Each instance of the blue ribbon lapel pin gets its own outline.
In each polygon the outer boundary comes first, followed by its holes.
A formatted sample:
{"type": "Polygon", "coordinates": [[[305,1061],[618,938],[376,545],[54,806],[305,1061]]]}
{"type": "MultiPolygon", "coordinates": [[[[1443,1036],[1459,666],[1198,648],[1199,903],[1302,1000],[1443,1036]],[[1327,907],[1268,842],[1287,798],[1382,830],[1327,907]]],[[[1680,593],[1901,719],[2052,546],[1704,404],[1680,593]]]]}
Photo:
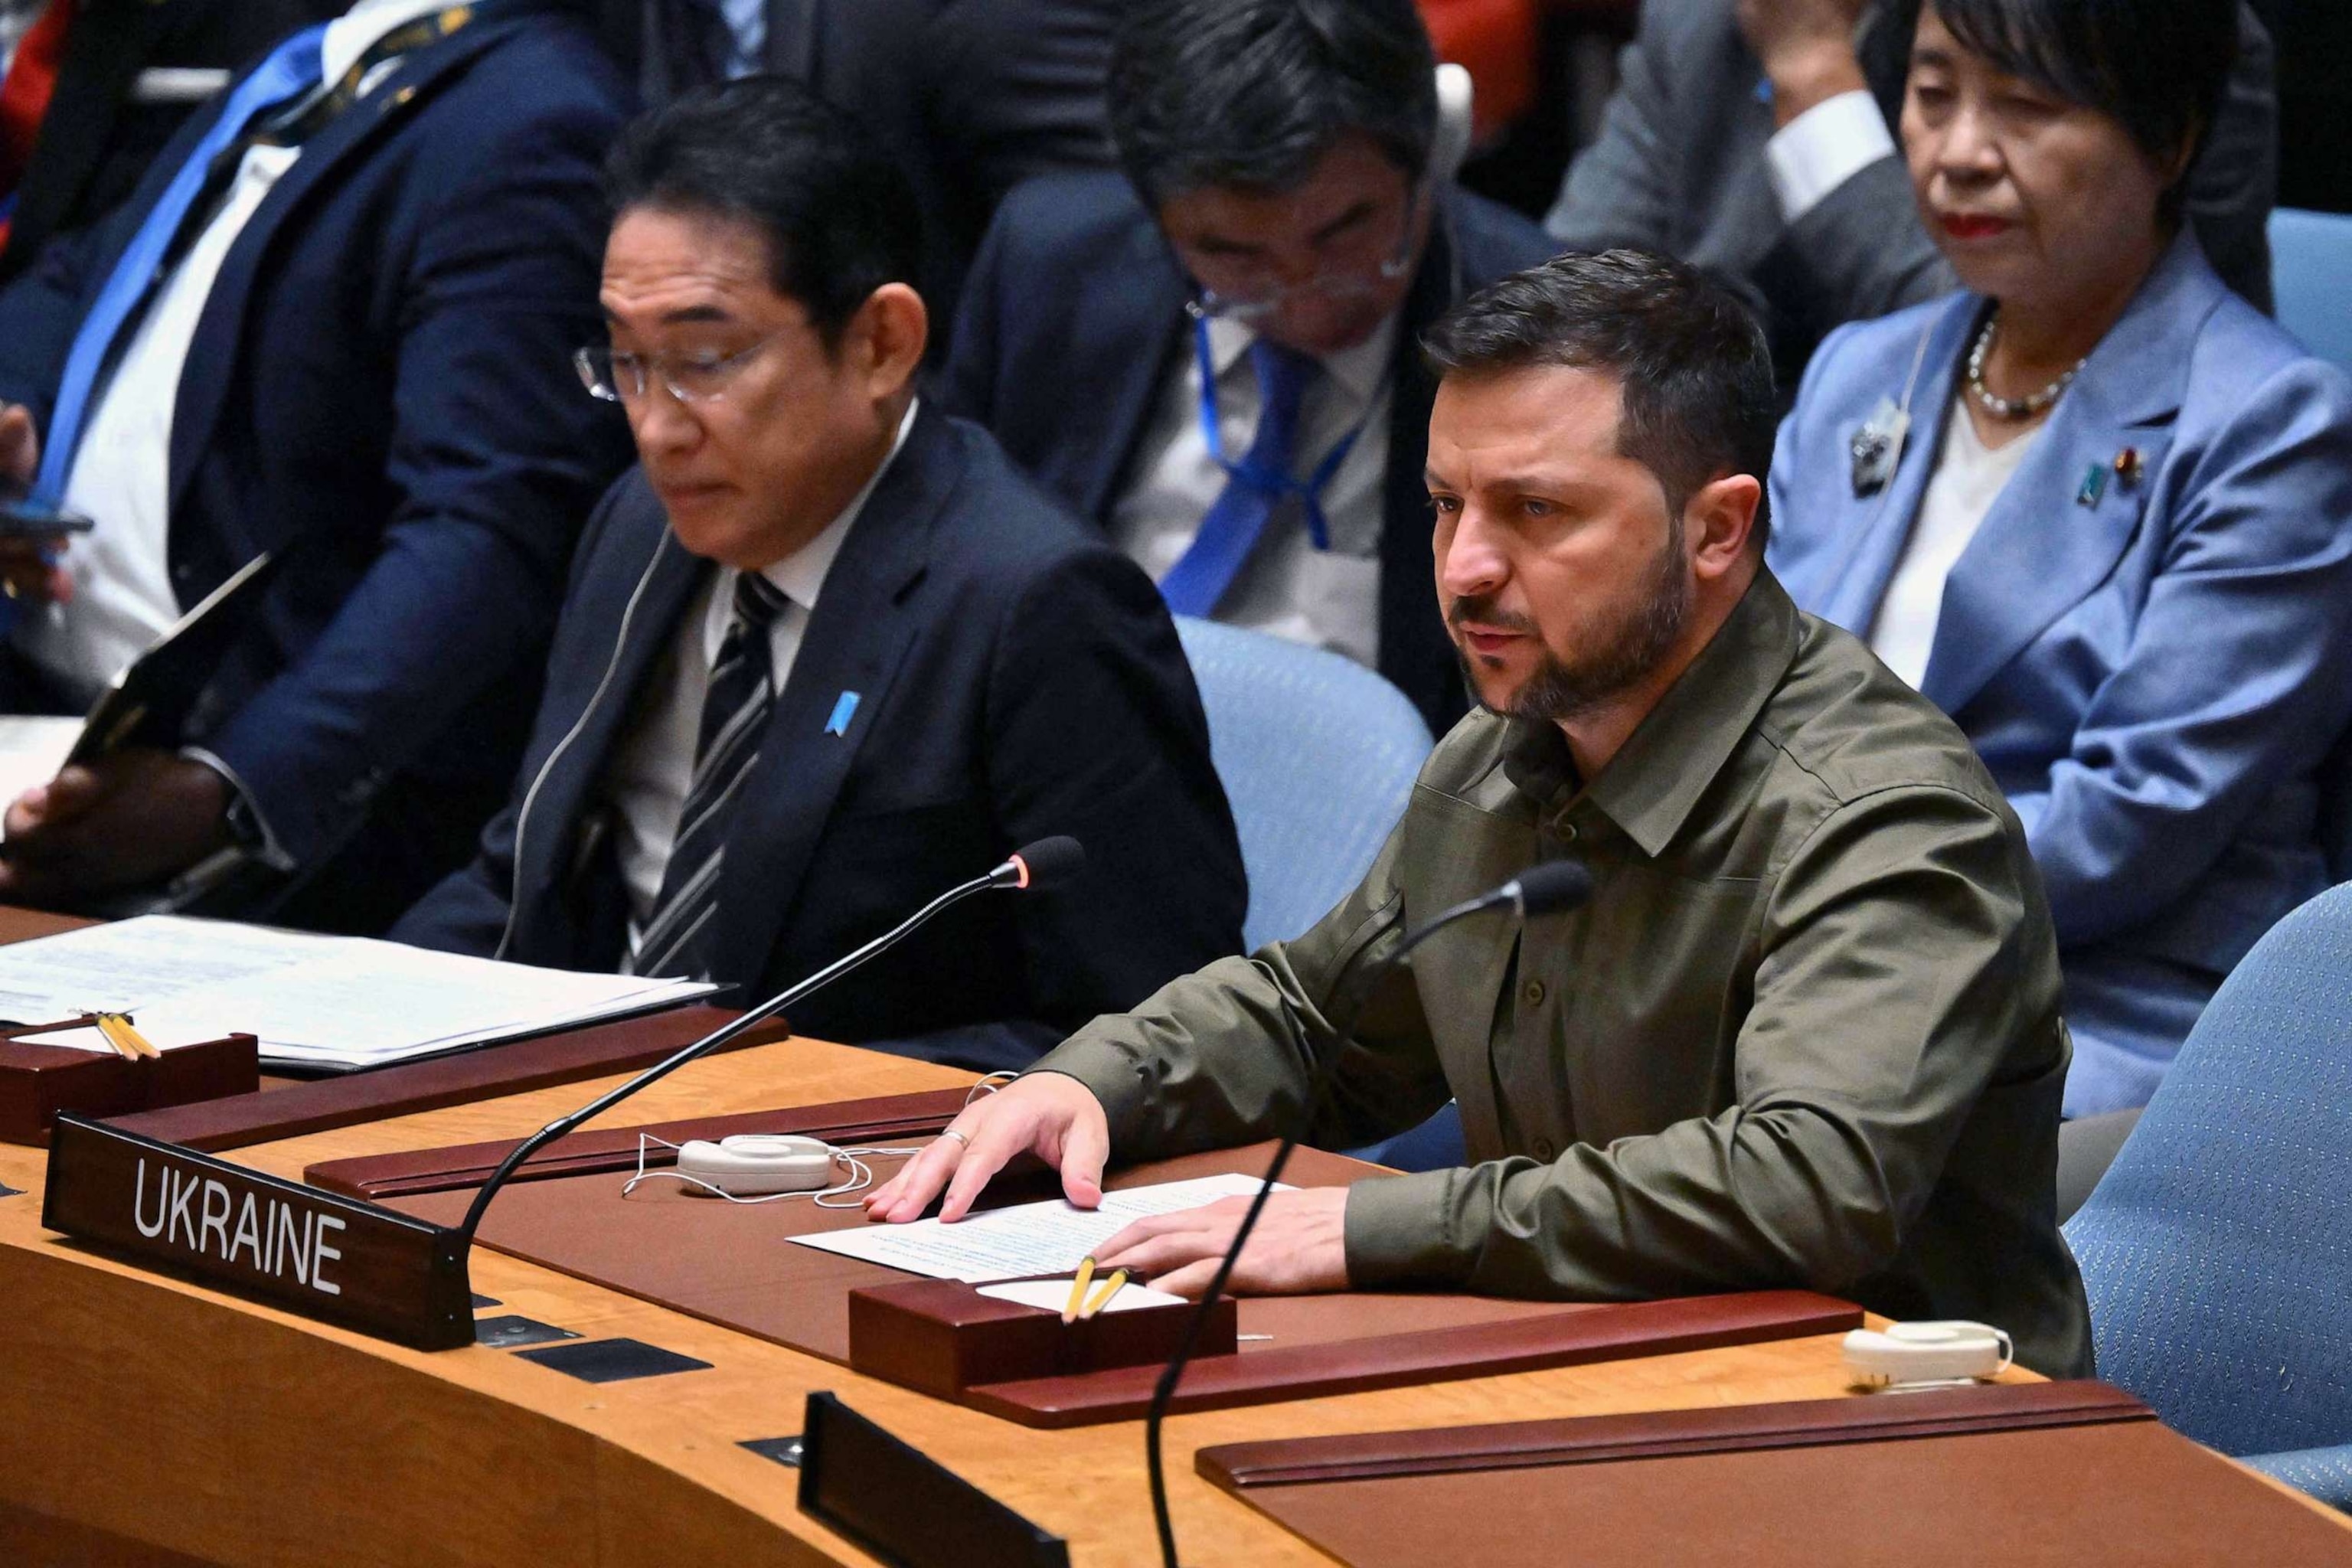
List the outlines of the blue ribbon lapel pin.
{"type": "Polygon", "coordinates": [[[861,694],[853,690],[845,690],[839,697],[825,725],[824,734],[845,738],[861,700],[861,694]]]}

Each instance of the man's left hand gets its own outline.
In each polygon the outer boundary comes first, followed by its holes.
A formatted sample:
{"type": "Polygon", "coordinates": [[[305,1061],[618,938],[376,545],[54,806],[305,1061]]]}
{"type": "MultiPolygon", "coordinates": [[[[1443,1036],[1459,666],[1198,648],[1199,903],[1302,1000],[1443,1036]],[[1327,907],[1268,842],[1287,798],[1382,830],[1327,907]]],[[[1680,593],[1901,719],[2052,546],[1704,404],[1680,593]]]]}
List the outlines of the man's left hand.
{"type": "MultiPolygon", "coordinates": [[[[1227,1289],[1237,1296],[1334,1292],[1349,1288],[1343,1234],[1348,1188],[1331,1187],[1273,1193],[1236,1264],[1227,1289]]],[[[1253,1199],[1237,1196],[1190,1211],[1142,1219],[1114,1236],[1097,1254],[1098,1271],[1124,1268],[1145,1278],[1153,1289],[1196,1299],[1205,1291],[1253,1199]]]]}
{"type": "Polygon", "coordinates": [[[173,875],[228,843],[228,785],[217,772],[204,763],[157,749],[135,748],[64,769],[53,782],[26,792],[6,809],[5,858],[0,858],[0,900],[50,905],[81,895],[149,883],[173,875]]]}

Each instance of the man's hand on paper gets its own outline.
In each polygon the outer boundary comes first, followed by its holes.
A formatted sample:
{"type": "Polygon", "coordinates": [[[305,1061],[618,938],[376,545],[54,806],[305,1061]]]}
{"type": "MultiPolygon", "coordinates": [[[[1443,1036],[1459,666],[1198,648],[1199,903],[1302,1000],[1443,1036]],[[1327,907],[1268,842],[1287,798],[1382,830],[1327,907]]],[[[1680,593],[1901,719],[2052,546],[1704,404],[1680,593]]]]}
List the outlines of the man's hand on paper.
{"type": "Polygon", "coordinates": [[[68,766],[51,783],[27,791],[5,810],[5,858],[0,860],[0,900],[37,904],[53,903],[74,896],[160,880],[227,844],[227,784],[210,766],[159,749],[131,748],[90,763],[68,766]]]}
{"type": "MultiPolygon", "coordinates": [[[[1344,1244],[1346,1186],[1274,1192],[1238,1259],[1227,1289],[1237,1296],[1337,1292],[1349,1288],[1344,1244]]],[[[1097,1253],[1099,1268],[1125,1268],[1143,1277],[1153,1289],[1194,1299],[1205,1291],[1253,1199],[1238,1196],[1184,1212],[1140,1219],[1108,1240],[1097,1253]]]]}
{"type": "MultiPolygon", "coordinates": [[[[72,596],[71,578],[57,560],[67,546],[65,536],[0,538],[0,580],[10,597],[65,603],[72,596]]],[[[37,470],[40,444],[31,410],[20,405],[0,405],[0,474],[28,485],[37,470]]]]}
{"type": "Polygon", "coordinates": [[[1026,1076],[965,1108],[942,1136],[864,1199],[868,1217],[895,1224],[917,1220],[943,1189],[947,1194],[939,1217],[950,1223],[962,1218],[990,1180],[1012,1157],[1033,1152],[1059,1172],[1066,1198],[1077,1207],[1093,1209],[1101,1204],[1103,1173],[1108,1152],[1108,1121],[1101,1104],[1083,1084],[1065,1075],[1047,1072],[1026,1076]]]}

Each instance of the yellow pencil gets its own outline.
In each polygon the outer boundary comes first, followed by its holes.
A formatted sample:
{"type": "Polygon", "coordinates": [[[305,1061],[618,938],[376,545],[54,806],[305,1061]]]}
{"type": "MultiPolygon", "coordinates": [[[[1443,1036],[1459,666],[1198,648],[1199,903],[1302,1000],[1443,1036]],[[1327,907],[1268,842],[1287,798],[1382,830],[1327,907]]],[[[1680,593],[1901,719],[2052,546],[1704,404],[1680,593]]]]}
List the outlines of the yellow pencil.
{"type": "Polygon", "coordinates": [[[1080,1318],[1090,1318],[1099,1313],[1128,1281],[1129,1275],[1128,1269],[1120,1268],[1111,1274],[1080,1312],[1080,1318]]]}
{"type": "Polygon", "coordinates": [[[94,1018],[96,1027],[121,1055],[133,1059],[158,1057],[160,1052],[134,1028],[129,1016],[117,1013],[99,1013],[94,1018]]]}
{"type": "Polygon", "coordinates": [[[1082,1258],[1077,1269],[1068,1300],[1061,1314],[1062,1322],[1073,1322],[1077,1316],[1087,1288],[1097,1266],[1096,1259],[1089,1255],[1082,1258]]]}

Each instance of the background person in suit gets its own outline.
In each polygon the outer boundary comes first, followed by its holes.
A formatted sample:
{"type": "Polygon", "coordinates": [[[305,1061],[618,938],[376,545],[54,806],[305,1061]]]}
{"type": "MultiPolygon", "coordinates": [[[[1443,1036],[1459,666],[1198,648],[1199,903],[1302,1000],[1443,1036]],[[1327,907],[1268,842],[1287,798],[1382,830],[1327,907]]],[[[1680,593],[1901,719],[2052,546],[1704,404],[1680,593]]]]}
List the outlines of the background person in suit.
{"type": "Polygon", "coordinates": [[[661,103],[688,88],[760,69],[793,77],[858,117],[915,183],[925,217],[924,293],[944,313],[952,306],[971,257],[999,202],[1020,181],[1043,174],[1111,168],[1113,161],[1103,101],[1114,24],[1128,0],[606,0],[609,26],[625,57],[636,61],[647,102],[661,103]]]}
{"type": "Polygon", "coordinates": [[[21,0],[5,7],[7,26],[23,28],[7,53],[5,85],[0,85],[0,199],[7,203],[5,248],[0,248],[0,280],[25,271],[52,236],[88,227],[127,200],[152,161],[183,122],[233,73],[297,27],[332,17],[345,9],[344,0],[21,0]]]}
{"type": "Polygon", "coordinates": [[[1137,1000],[1189,965],[1237,950],[1246,885],[1189,667],[1149,580],[1016,472],[985,432],[919,405],[914,384],[929,322],[912,275],[919,218],[903,176],[839,114],[794,83],[768,77],[688,94],[635,128],[614,156],[604,296],[612,344],[581,355],[593,386],[625,405],[642,458],[592,520],[556,641],[547,693],[509,809],[488,828],[479,858],[407,915],[394,934],[417,943],[544,964],[717,977],[763,993],[783,988],[1035,837],[1069,833],[1087,846],[1087,869],[1066,891],[971,901],[793,1014],[799,1030],[986,1069],[1021,1067],[1085,1016],[1137,1000]]]}
{"type": "Polygon", "coordinates": [[[79,709],[173,619],[265,550],[281,558],[255,623],[213,673],[191,752],[131,749],[29,793],[8,810],[0,898],[56,904],[152,882],[235,847],[300,887],[276,919],[377,931],[464,858],[511,777],[579,518],[625,460],[620,423],[581,400],[562,358],[593,324],[599,158],[625,119],[625,87],[565,6],[521,0],[468,11],[416,0],[363,0],[332,25],[288,38],[174,140],[127,206],[0,295],[0,463],[100,524],[51,563],[20,540],[3,562],[17,601],[7,699],[16,708],[79,709]]]}
{"type": "Polygon", "coordinates": [[[1903,129],[1919,212],[1969,291],[1831,338],[1808,377],[1774,461],[1774,564],[1801,605],[1866,637],[1888,665],[1959,721],[2026,825],[2057,922],[2076,1052],[2065,1104],[2077,1116],[2143,1105],[2216,985],[2273,921],[2326,887],[2315,773],[2352,719],[2352,385],[2226,289],[2181,221],[2184,176],[2225,84],[2233,23],[2229,1],[1913,0],[1916,43],[1903,129]]]}
{"type": "Polygon", "coordinates": [[[1173,608],[1326,646],[1381,669],[1443,731],[1467,704],[1457,665],[1427,594],[1431,530],[1422,471],[1433,382],[1419,361],[1418,334],[1470,289],[1547,256],[1552,247],[1528,220],[1454,187],[1439,143],[1434,58],[1412,0],[1141,0],[1121,23],[1110,80],[1109,112],[1125,174],[1036,181],[1017,190],[1000,211],[966,285],[942,393],[950,407],[991,427],[1014,457],[1154,574],[1173,608]]]}
{"type": "MultiPolygon", "coordinates": [[[[1572,251],[1629,246],[1675,255],[1733,280],[1765,320],[1784,384],[1794,385],[1819,341],[1835,327],[1936,298],[1956,287],[1953,272],[1917,218],[1891,128],[1899,112],[1910,40],[1898,6],[1870,0],[1647,0],[1597,142],[1572,164],[1546,226],[1572,251]]],[[[2268,308],[2271,268],[2264,227],[2275,196],[2279,144],[2270,39],[2251,10],[2240,5],[2238,63],[2189,183],[2189,211],[2221,274],[2250,300],[2268,308]]],[[[2128,8],[2119,0],[2087,10],[2128,8]]]]}

